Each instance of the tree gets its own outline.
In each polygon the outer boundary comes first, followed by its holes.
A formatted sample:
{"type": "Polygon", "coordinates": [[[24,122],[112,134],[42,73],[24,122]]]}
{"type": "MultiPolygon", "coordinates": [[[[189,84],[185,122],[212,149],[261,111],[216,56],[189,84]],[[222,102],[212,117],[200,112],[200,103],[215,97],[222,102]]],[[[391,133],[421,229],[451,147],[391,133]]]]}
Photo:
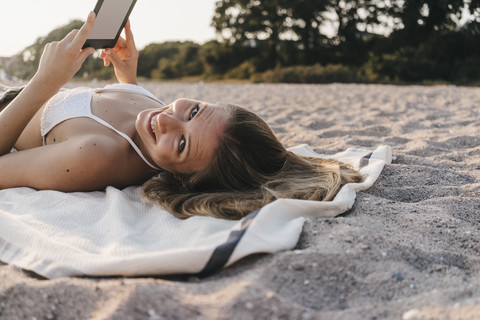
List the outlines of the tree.
{"type": "Polygon", "coordinates": [[[211,78],[222,78],[229,70],[242,63],[245,59],[244,55],[235,50],[231,45],[215,40],[211,40],[211,41],[204,43],[199,50],[199,56],[202,62],[205,76],[211,78]]]}
{"type": "Polygon", "coordinates": [[[476,22],[480,22],[480,0],[465,0],[465,4],[468,9],[469,13],[471,14],[476,22]]]}
{"type": "MultiPolygon", "coordinates": [[[[267,58],[271,67],[290,61],[298,61],[304,64],[313,64],[319,62],[329,54],[331,48],[338,47],[342,52],[343,61],[362,63],[367,55],[362,34],[367,30],[366,26],[380,24],[379,15],[385,14],[384,5],[375,0],[298,0],[294,1],[280,0],[223,0],[218,1],[212,24],[228,44],[246,46],[252,41],[256,44],[263,40],[268,41],[269,45],[269,54],[267,58]],[[329,39],[321,33],[321,27],[327,24],[336,26],[334,39],[329,39]],[[302,58],[292,60],[292,43],[296,43],[296,49],[293,54],[302,58]]],[[[326,64],[330,59],[323,59],[326,64]]]]}
{"type": "Polygon", "coordinates": [[[380,17],[386,14],[386,7],[385,3],[374,0],[344,0],[338,1],[330,0],[325,9],[333,13],[331,23],[337,26],[336,30],[335,43],[337,47],[340,63],[358,65],[365,63],[368,58],[371,47],[368,47],[367,42],[373,38],[377,37],[374,30],[382,24],[380,17]]]}
{"type": "Polygon", "coordinates": [[[291,27],[290,28],[294,34],[298,36],[301,47],[304,53],[303,61],[308,64],[317,62],[322,42],[326,37],[321,35],[320,28],[327,19],[324,16],[329,4],[329,0],[299,0],[295,1],[290,1],[288,9],[291,27]]]}
{"type": "Polygon", "coordinates": [[[188,76],[199,75],[203,73],[203,65],[200,59],[199,54],[200,45],[187,41],[186,42],[172,41],[173,42],[155,43],[149,45],[139,52],[138,75],[149,78],[162,79],[167,79],[178,78],[188,76]]]}
{"type": "Polygon", "coordinates": [[[181,44],[181,42],[169,41],[170,42],[158,43],[154,43],[147,45],[144,49],[139,52],[138,75],[148,78],[152,78],[152,73],[154,70],[158,69],[160,60],[170,60],[174,58],[179,52],[179,47],[181,44]]]}
{"type": "Polygon", "coordinates": [[[458,26],[457,20],[460,20],[466,1],[462,0],[395,0],[395,10],[390,10],[389,14],[394,18],[399,20],[396,30],[392,36],[399,45],[409,45],[416,46],[434,33],[446,33],[455,30],[458,26]]]}
{"type": "Polygon", "coordinates": [[[252,41],[263,40],[267,40],[269,45],[269,60],[272,67],[277,64],[278,56],[278,46],[280,42],[280,36],[286,29],[286,25],[287,11],[286,6],[287,0],[221,0],[216,3],[215,13],[212,21],[212,25],[218,33],[222,35],[225,41],[232,45],[238,45],[242,46],[252,41]]]}

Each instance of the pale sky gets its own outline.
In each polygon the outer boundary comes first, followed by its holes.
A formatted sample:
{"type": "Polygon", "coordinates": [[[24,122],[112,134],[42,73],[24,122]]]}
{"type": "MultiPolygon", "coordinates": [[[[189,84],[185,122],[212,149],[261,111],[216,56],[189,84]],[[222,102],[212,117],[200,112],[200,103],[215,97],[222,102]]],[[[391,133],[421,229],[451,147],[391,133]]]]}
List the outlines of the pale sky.
{"type": "MultiPolygon", "coordinates": [[[[171,40],[191,40],[201,44],[216,37],[214,29],[210,25],[214,11],[216,0],[138,0],[132,12],[130,19],[136,43],[139,50],[149,43],[171,40]]],[[[9,56],[14,55],[33,43],[38,37],[46,35],[55,28],[66,24],[75,19],[85,20],[89,12],[93,10],[97,0],[3,0],[1,5],[0,26],[0,56],[9,56]]]]}

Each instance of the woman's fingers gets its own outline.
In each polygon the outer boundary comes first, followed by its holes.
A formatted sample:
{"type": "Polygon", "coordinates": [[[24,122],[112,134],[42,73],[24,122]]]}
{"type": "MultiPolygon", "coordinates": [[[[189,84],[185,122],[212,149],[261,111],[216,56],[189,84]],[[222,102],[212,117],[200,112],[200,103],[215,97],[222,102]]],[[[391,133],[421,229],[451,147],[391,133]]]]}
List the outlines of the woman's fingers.
{"type": "Polygon", "coordinates": [[[95,14],[92,10],[92,12],[90,12],[85,22],[78,32],[76,32],[72,41],[72,46],[79,49],[80,50],[83,46],[89,35],[92,29],[95,22],[95,14]]]}
{"type": "Polygon", "coordinates": [[[38,69],[34,77],[42,82],[44,86],[55,89],[59,88],[69,81],[80,68],[88,56],[94,52],[94,48],[86,48],[81,50],[92,29],[95,21],[95,14],[91,12],[80,30],[72,30],[62,41],[57,41],[47,44],[41,57],[38,69]]]}
{"type": "Polygon", "coordinates": [[[127,47],[127,43],[125,39],[124,38],[120,36],[117,41],[116,46],[115,44],[115,48],[123,48],[127,47]]]}
{"type": "Polygon", "coordinates": [[[95,49],[91,47],[81,50],[76,62],[79,69],[88,57],[90,55],[94,53],[95,51],[95,49]]]}
{"type": "Polygon", "coordinates": [[[110,66],[110,59],[107,55],[103,60],[104,60],[104,66],[106,67],[110,66]]]}
{"type": "Polygon", "coordinates": [[[67,35],[68,36],[65,36],[63,40],[67,42],[70,42],[74,39],[76,35],[79,31],[78,29],[73,29],[75,30],[71,30],[67,35]]]}
{"type": "Polygon", "coordinates": [[[125,28],[125,33],[127,45],[133,48],[135,48],[135,43],[133,35],[131,28],[130,20],[128,20],[126,24],[124,30],[125,28]]]}
{"type": "Polygon", "coordinates": [[[111,49],[105,49],[104,53],[105,52],[107,56],[104,60],[104,62],[106,58],[114,64],[114,66],[118,65],[123,62],[121,58],[116,54],[115,50],[111,49]]]}

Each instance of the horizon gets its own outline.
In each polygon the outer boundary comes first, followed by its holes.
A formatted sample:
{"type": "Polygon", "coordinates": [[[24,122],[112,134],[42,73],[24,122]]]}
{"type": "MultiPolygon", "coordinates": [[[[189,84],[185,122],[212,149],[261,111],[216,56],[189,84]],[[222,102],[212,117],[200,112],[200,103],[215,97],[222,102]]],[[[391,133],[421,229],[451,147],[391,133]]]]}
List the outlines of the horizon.
{"type": "MultiPolygon", "coordinates": [[[[207,41],[216,39],[215,29],[210,25],[214,12],[216,0],[205,0],[201,1],[189,0],[178,0],[175,5],[156,0],[138,0],[132,12],[130,19],[138,51],[142,49],[148,44],[169,41],[193,41],[201,44],[207,41]]],[[[97,0],[66,1],[62,0],[45,0],[41,2],[32,0],[14,0],[2,5],[4,15],[0,21],[0,30],[3,30],[1,37],[0,57],[9,57],[14,56],[33,43],[40,37],[45,36],[53,30],[67,24],[73,20],[85,20],[89,12],[93,10],[97,0]],[[15,30],[15,32],[5,32],[4,30],[15,30]],[[57,12],[62,12],[61,17],[57,16],[57,12]]]]}

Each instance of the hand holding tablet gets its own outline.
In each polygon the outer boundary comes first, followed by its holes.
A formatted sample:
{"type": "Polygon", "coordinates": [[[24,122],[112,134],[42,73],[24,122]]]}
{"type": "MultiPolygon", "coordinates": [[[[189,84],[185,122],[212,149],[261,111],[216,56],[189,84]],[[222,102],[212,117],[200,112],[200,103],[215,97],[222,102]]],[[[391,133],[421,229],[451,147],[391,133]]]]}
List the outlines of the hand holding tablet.
{"type": "Polygon", "coordinates": [[[99,59],[104,59],[104,65],[109,66],[111,61],[113,63],[116,77],[120,83],[126,83],[137,84],[137,74],[138,54],[129,22],[125,25],[125,39],[120,36],[114,48],[103,49],[99,59]]]}
{"type": "Polygon", "coordinates": [[[80,68],[88,56],[94,52],[94,48],[88,47],[82,50],[82,44],[84,44],[93,28],[95,21],[95,14],[91,12],[82,27],[78,30],[73,30],[61,40],[48,43],[45,47],[41,56],[37,71],[32,79],[31,83],[35,82],[40,83],[43,91],[50,91],[46,89],[51,89],[54,93],[62,86],[69,81],[80,68]]]}

